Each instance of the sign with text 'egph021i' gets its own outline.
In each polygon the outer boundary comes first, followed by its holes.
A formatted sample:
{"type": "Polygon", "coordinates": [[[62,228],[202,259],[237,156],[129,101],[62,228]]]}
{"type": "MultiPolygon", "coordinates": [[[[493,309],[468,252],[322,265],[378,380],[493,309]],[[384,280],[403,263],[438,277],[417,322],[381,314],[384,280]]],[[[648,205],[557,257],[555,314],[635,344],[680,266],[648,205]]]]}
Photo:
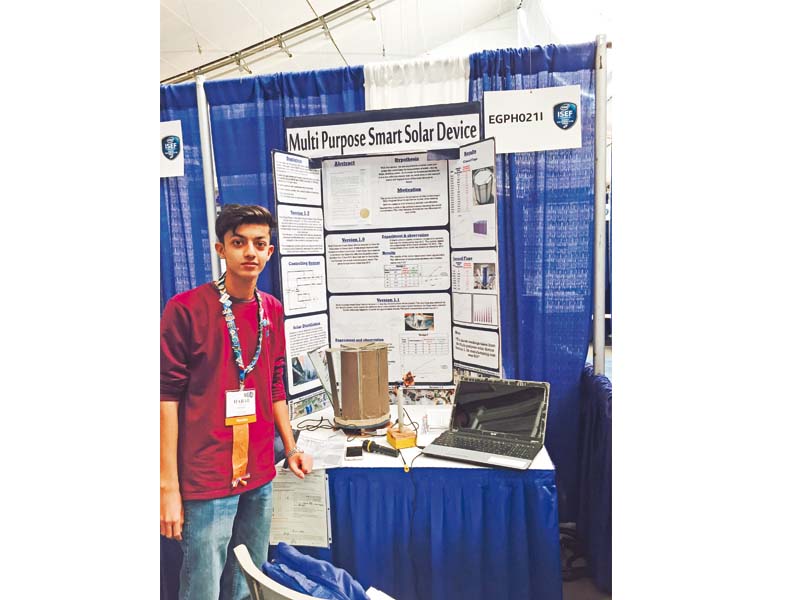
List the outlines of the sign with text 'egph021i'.
{"type": "Polygon", "coordinates": [[[496,153],[525,152],[581,147],[581,120],[580,85],[564,86],[525,90],[485,91],[483,104],[485,138],[494,137],[496,142],[496,153]]]}

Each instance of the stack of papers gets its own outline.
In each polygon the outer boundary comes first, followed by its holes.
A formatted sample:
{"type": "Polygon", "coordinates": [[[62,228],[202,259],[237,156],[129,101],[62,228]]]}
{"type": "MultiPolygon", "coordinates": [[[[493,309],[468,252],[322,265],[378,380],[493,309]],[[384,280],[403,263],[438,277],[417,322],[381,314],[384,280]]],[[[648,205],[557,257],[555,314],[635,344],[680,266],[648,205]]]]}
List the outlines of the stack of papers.
{"type": "Polygon", "coordinates": [[[346,437],[340,432],[331,432],[327,430],[314,432],[302,431],[297,441],[297,446],[307,453],[312,455],[314,460],[314,470],[320,469],[337,468],[343,465],[346,442],[346,437]]]}

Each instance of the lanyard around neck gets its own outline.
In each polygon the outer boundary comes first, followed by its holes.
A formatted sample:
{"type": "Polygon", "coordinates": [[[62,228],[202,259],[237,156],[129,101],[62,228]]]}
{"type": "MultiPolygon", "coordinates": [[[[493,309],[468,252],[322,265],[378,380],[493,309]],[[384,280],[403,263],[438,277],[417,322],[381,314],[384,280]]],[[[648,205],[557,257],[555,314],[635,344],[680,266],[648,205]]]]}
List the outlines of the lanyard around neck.
{"type": "Polygon", "coordinates": [[[259,293],[255,289],[255,297],[258,308],[258,334],[256,347],[254,356],[247,367],[244,366],[241,347],[235,323],[235,318],[231,309],[232,301],[225,287],[225,280],[226,274],[224,273],[215,283],[220,293],[219,300],[223,307],[222,313],[227,325],[229,334],[236,363],[239,369],[239,383],[240,389],[244,389],[244,382],[246,375],[250,373],[254,368],[257,362],[261,352],[263,336],[263,329],[268,325],[268,321],[265,316],[259,293]]]}

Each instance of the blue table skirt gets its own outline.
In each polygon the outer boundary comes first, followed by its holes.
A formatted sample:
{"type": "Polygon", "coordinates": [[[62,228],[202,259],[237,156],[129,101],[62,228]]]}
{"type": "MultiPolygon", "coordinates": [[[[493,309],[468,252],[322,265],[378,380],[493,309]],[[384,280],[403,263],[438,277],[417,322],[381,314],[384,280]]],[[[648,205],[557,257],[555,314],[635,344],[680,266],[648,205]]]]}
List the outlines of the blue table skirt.
{"type": "Polygon", "coordinates": [[[521,472],[493,469],[415,468],[408,474],[397,468],[345,468],[329,470],[333,543],[330,549],[302,547],[301,551],[346,569],[365,587],[374,586],[399,600],[454,599],[474,600],[529,599],[561,600],[562,594],[557,498],[554,471],[532,470],[521,472]]]}

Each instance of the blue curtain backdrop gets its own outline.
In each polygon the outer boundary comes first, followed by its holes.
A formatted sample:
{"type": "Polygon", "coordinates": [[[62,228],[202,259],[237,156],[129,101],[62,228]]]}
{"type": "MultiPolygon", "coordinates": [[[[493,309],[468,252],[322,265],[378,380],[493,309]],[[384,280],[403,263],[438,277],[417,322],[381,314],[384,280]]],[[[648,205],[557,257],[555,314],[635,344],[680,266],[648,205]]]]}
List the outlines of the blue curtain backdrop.
{"type": "Polygon", "coordinates": [[[612,571],[612,555],[611,551],[612,535],[612,384],[606,376],[594,374],[592,365],[587,363],[583,370],[581,384],[579,450],[580,470],[580,496],[577,521],[577,530],[585,544],[587,563],[590,575],[598,588],[605,593],[611,593],[612,571]]]}
{"type": "Polygon", "coordinates": [[[160,291],[161,311],[172,296],[197,286],[211,279],[211,265],[204,191],[197,104],[195,83],[188,83],[160,87],[160,121],[181,120],[184,160],[184,176],[160,179],[160,248],[161,256],[160,291]]]}
{"type": "Polygon", "coordinates": [[[470,101],[482,101],[484,91],[529,89],[577,84],[581,86],[582,148],[498,155],[496,162],[498,203],[503,369],[507,377],[551,382],[551,394],[546,443],[557,469],[561,521],[576,520],[578,480],[577,448],[580,380],[588,349],[592,308],[595,84],[594,71],[595,43],[576,45],[539,47],[480,52],[470,56],[470,101]]]}
{"type": "MultiPolygon", "coordinates": [[[[212,137],[219,191],[219,204],[260,204],[275,214],[271,149],[286,150],[283,118],[342,112],[364,111],[365,106],[363,66],[318,71],[275,74],[231,80],[210,81],[205,84],[207,99],[210,106],[212,137]]],[[[277,251],[259,279],[259,288],[280,298],[279,270],[280,256],[277,251]]]]}

